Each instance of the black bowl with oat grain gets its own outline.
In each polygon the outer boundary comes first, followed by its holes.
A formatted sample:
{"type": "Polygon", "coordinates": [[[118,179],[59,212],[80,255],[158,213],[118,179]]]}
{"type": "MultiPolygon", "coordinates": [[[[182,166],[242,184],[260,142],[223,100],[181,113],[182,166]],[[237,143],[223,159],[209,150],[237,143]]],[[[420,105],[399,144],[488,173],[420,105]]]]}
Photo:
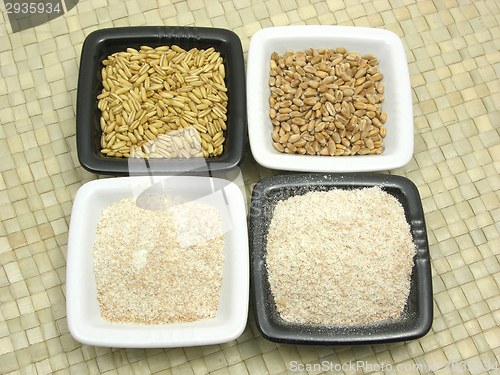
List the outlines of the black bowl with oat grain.
{"type": "Polygon", "coordinates": [[[337,345],[370,344],[410,340],[422,337],[430,330],[433,317],[433,298],[429,251],[423,211],[418,190],[409,179],[391,175],[354,173],[350,174],[304,174],[276,176],[259,181],[253,189],[250,212],[249,234],[251,262],[251,288],[257,327],[265,338],[272,341],[289,344],[337,345]],[[379,316],[369,315],[378,302],[382,307],[379,316]],[[394,225],[402,230],[398,236],[392,236],[394,225]],[[351,192],[358,205],[348,201],[351,192]],[[384,208],[377,212],[374,202],[384,208]],[[401,295],[399,285],[407,288],[401,295]],[[358,228],[370,228],[364,231],[358,228]]]}
{"type": "Polygon", "coordinates": [[[233,31],[215,28],[144,26],[103,29],[88,34],[82,48],[77,94],[76,132],[78,157],[81,165],[89,172],[112,175],[140,175],[205,174],[211,172],[223,172],[236,168],[244,159],[247,129],[245,77],[243,53],[240,39],[233,31]],[[113,65],[112,70],[105,70],[113,65]]]}

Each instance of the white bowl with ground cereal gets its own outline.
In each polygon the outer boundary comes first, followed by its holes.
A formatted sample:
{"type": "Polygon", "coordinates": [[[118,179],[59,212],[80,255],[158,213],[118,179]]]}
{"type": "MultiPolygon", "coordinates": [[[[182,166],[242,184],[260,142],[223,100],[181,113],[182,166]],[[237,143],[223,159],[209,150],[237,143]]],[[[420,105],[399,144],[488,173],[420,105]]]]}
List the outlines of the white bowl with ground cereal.
{"type": "Polygon", "coordinates": [[[246,216],[243,196],[239,188],[230,181],[216,178],[185,176],[154,178],[154,185],[149,177],[132,177],[101,179],[89,182],[78,190],[73,204],[68,243],[67,274],[67,314],[69,331],[75,340],[88,345],[135,348],[178,347],[219,344],[236,339],[245,329],[248,314],[249,268],[246,216]],[[155,206],[161,202],[167,206],[155,206]]]}
{"type": "Polygon", "coordinates": [[[247,101],[249,140],[253,156],[259,164],[272,169],[312,172],[356,172],[390,170],[399,168],[407,164],[413,156],[414,140],[412,102],[409,72],[403,44],[397,35],[387,30],[360,27],[328,26],[286,26],[263,29],[257,32],[250,41],[247,63],[247,101]]]}

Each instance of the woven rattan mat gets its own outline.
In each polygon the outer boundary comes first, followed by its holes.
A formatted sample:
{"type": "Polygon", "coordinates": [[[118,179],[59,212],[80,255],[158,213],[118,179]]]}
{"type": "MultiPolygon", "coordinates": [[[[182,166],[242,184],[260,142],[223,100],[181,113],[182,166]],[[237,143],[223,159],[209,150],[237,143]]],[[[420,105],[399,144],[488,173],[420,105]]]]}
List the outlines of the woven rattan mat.
{"type": "MultiPolygon", "coordinates": [[[[345,373],[484,373],[500,361],[500,110],[500,4],[496,1],[439,0],[431,1],[393,0],[271,0],[267,1],[167,0],[84,0],[65,15],[35,28],[13,34],[8,21],[5,2],[0,4],[0,210],[0,374],[27,374],[147,374],[239,374],[320,373],[326,371],[345,373]],[[75,341],[68,332],[65,303],[65,280],[68,228],[73,198],[81,184],[98,177],[83,170],[76,156],[75,125],[75,105],[79,58],[84,37],[97,28],[148,24],[212,26],[232,29],[239,35],[246,53],[251,36],[259,29],[272,26],[310,24],[367,26],[392,30],[402,39],[408,60],[412,86],[415,132],[415,152],[412,161],[405,167],[389,173],[408,177],[417,185],[422,197],[429,236],[433,275],[435,316],[431,332],[420,340],[404,343],[349,347],[324,347],[280,345],[267,341],[258,334],[251,311],[245,332],[236,340],[222,345],[169,349],[117,349],[85,346],[75,341]]],[[[248,153],[240,169],[247,198],[258,179],[278,173],[258,166],[248,153]]]]}

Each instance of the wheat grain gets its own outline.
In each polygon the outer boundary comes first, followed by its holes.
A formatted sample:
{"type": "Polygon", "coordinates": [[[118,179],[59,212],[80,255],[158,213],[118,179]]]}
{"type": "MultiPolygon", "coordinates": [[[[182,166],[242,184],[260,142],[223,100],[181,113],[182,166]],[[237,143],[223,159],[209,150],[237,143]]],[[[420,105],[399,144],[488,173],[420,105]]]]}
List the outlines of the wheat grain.
{"type": "MultiPolygon", "coordinates": [[[[383,97],[384,85],[380,81],[383,77],[378,68],[378,59],[369,53],[362,57],[355,53],[348,53],[344,47],[335,49],[311,49],[296,52],[288,51],[284,56],[274,52],[271,57],[271,68],[269,82],[271,94],[269,116],[274,127],[278,127],[289,133],[292,125],[297,125],[300,138],[306,140],[305,145],[292,142],[285,137],[278,141],[282,147],[273,147],[278,151],[292,153],[305,153],[312,155],[354,155],[359,153],[359,147],[354,148],[352,138],[361,133],[357,140],[362,149],[367,148],[381,154],[385,150],[382,144],[375,150],[365,146],[365,142],[376,142],[386,135],[386,131],[368,134],[374,128],[385,129],[384,124],[388,115],[382,111],[381,104],[383,97]],[[330,140],[341,147],[335,150],[327,145],[330,140]],[[366,128],[366,133],[360,128],[366,128]],[[379,137],[372,136],[380,133],[379,137]]],[[[277,142],[274,136],[272,141],[277,142]]]]}

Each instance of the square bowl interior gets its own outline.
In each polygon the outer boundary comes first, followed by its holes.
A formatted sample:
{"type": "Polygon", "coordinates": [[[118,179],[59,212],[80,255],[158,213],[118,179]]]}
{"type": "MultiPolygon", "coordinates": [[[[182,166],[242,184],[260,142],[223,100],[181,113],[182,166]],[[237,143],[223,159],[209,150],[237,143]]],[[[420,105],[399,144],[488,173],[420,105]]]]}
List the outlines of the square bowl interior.
{"type": "Polygon", "coordinates": [[[424,336],[431,327],[433,316],[432,285],[427,237],[422,207],[418,191],[413,183],[406,178],[388,175],[366,174],[336,175],[301,174],[270,177],[262,180],[254,187],[251,204],[249,234],[251,258],[251,279],[256,325],[264,337],[272,341],[290,344],[339,345],[368,344],[415,339],[424,336]],[[402,314],[399,318],[374,323],[349,326],[343,325],[299,324],[286,321],[280,317],[271,291],[266,267],[267,237],[275,206],[281,200],[313,191],[327,191],[333,189],[358,189],[377,186],[395,197],[402,205],[417,249],[412,272],[410,291],[406,305],[402,314]]]}
{"type": "Polygon", "coordinates": [[[110,323],[101,317],[93,264],[93,246],[96,236],[96,231],[102,209],[109,205],[127,197],[136,197],[151,185],[151,180],[146,177],[132,177],[114,178],[91,181],[80,188],[75,198],[71,218],[68,243],[67,276],[67,314],[70,333],[78,342],[90,345],[113,347],[175,347],[224,343],[237,338],[244,330],[247,319],[249,288],[249,275],[246,213],[242,194],[239,188],[231,182],[222,179],[194,176],[179,176],[164,178],[156,177],[154,192],[207,204],[217,208],[222,215],[224,234],[224,254],[223,281],[216,318],[189,323],[154,325],[110,323]]]}
{"type": "MultiPolygon", "coordinates": [[[[245,82],[243,53],[240,38],[230,30],[213,28],[144,26],[145,27],[128,27],[97,30],[87,36],[82,48],[77,95],[77,150],[80,163],[88,171],[100,174],[129,175],[129,168],[133,168],[137,172],[141,168],[134,168],[134,164],[140,164],[140,161],[109,157],[101,153],[100,140],[101,133],[100,122],[101,112],[97,106],[98,102],[97,97],[103,88],[101,75],[102,63],[109,55],[131,48],[139,49],[143,44],[152,47],[177,45],[187,50],[192,48],[205,49],[212,47],[222,55],[225,65],[228,102],[226,141],[223,154],[215,158],[199,160],[187,159],[157,159],[150,169],[155,174],[181,174],[187,172],[203,172],[208,171],[221,172],[236,168],[244,158],[247,131],[245,82]]],[[[146,172],[136,174],[148,174],[146,172]]]]}
{"type": "Polygon", "coordinates": [[[254,156],[258,163],[269,168],[285,170],[317,172],[364,172],[396,169],[408,163],[412,157],[414,144],[412,100],[408,66],[404,49],[401,41],[397,35],[387,30],[359,27],[337,26],[287,26],[263,29],[254,34],[249,45],[247,72],[248,125],[250,145],[254,156]],[[385,124],[387,135],[384,139],[385,152],[379,155],[359,155],[347,157],[330,157],[280,153],[273,149],[271,135],[273,126],[269,117],[269,101],[270,93],[269,78],[271,54],[275,52],[283,55],[287,50],[304,51],[308,48],[336,48],[345,47],[348,52],[357,52],[360,56],[371,52],[380,60],[379,65],[380,71],[384,76],[382,81],[385,87],[382,109],[387,113],[387,120],[385,124]]]}

